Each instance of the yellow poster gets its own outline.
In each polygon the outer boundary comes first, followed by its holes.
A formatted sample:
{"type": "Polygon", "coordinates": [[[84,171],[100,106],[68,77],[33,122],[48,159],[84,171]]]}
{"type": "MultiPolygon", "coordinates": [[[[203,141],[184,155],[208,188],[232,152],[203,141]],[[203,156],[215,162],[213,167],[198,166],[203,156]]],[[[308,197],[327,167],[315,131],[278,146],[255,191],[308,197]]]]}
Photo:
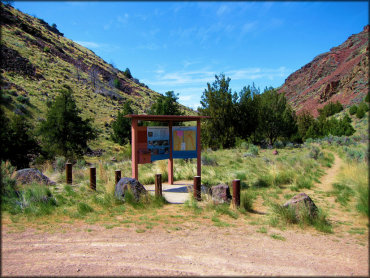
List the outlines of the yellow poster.
{"type": "Polygon", "coordinates": [[[173,150],[176,151],[196,151],[196,127],[173,127],[173,150]]]}

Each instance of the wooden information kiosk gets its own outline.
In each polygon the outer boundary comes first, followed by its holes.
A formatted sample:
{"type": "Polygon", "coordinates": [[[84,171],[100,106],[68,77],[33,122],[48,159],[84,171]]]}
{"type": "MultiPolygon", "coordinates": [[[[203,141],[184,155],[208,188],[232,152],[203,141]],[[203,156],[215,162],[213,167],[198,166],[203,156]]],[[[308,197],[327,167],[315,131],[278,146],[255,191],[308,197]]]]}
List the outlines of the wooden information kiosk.
{"type": "Polygon", "coordinates": [[[173,185],[173,158],[197,158],[197,176],[201,176],[201,157],[200,134],[201,136],[200,120],[210,118],[207,116],[185,116],[163,115],[139,115],[132,114],[124,116],[132,119],[131,129],[132,137],[132,177],[138,180],[138,164],[150,163],[156,160],[168,159],[168,180],[169,184],[173,185]],[[145,121],[167,122],[168,126],[162,127],[138,126],[138,120],[145,121]],[[196,127],[185,127],[173,126],[173,122],[184,122],[187,121],[196,121],[196,127]]]}

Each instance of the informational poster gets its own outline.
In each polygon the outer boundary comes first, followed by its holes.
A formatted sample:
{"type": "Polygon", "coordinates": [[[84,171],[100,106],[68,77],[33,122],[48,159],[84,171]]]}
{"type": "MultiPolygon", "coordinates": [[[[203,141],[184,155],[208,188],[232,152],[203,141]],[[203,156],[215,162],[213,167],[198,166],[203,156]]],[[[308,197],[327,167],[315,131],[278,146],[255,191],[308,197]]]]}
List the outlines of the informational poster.
{"type": "Polygon", "coordinates": [[[167,126],[159,126],[152,127],[148,126],[147,129],[147,147],[151,154],[151,161],[167,159],[169,158],[169,127],[167,126]]]}
{"type": "Polygon", "coordinates": [[[196,127],[194,126],[188,127],[190,126],[176,126],[172,128],[173,137],[173,158],[196,158],[197,156],[196,127]]]}

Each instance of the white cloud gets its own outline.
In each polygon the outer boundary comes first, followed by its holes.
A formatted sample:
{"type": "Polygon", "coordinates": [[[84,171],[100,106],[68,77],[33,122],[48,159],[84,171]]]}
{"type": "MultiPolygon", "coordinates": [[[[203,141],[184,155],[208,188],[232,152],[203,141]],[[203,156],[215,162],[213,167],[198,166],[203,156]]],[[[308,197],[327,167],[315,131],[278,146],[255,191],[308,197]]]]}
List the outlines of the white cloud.
{"type": "Polygon", "coordinates": [[[180,101],[187,101],[191,100],[192,96],[190,95],[180,95],[179,98],[180,101]]]}
{"type": "Polygon", "coordinates": [[[264,78],[268,78],[269,80],[273,80],[274,78],[287,76],[290,72],[286,67],[282,66],[281,67],[273,69],[269,68],[248,68],[244,69],[232,70],[225,72],[225,75],[228,76],[233,80],[239,80],[248,79],[252,80],[264,78]]]}
{"type": "Polygon", "coordinates": [[[85,47],[90,48],[99,48],[103,46],[103,45],[100,44],[95,42],[81,41],[77,41],[75,42],[85,47]]]}
{"type": "Polygon", "coordinates": [[[129,14],[128,13],[124,13],[122,16],[118,16],[117,19],[118,22],[121,23],[125,24],[127,23],[129,18],[129,14]]]}
{"type": "Polygon", "coordinates": [[[221,16],[226,13],[229,12],[230,8],[226,5],[221,5],[218,9],[216,13],[218,16],[221,16]]]}

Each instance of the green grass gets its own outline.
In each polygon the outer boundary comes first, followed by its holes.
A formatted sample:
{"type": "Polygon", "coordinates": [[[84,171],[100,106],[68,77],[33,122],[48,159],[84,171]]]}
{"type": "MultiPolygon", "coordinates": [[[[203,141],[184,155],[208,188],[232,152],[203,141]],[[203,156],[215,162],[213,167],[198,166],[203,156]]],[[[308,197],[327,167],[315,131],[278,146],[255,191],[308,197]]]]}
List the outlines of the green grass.
{"type": "Polygon", "coordinates": [[[274,234],[270,234],[270,237],[277,240],[285,241],[287,239],[281,235],[273,233],[274,234]]]}
{"type": "Polygon", "coordinates": [[[354,190],[345,184],[335,183],[331,186],[333,186],[333,190],[331,192],[336,198],[335,200],[343,206],[347,206],[347,205],[351,198],[354,194],[354,190]]]}

